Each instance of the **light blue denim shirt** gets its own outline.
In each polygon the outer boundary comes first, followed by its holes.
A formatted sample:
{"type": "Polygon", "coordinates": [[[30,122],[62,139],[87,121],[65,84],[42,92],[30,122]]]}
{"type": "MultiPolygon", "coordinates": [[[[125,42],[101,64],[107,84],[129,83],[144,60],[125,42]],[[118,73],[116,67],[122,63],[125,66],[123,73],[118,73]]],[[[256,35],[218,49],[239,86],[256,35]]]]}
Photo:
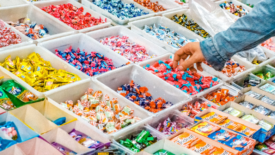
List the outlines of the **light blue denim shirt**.
{"type": "Polygon", "coordinates": [[[225,31],[218,33],[213,37],[200,42],[200,46],[204,56],[207,62],[212,65],[214,69],[221,71],[223,69],[225,62],[238,52],[248,50],[255,47],[266,40],[275,35],[275,0],[263,0],[257,4],[250,13],[239,19],[225,31]]]}

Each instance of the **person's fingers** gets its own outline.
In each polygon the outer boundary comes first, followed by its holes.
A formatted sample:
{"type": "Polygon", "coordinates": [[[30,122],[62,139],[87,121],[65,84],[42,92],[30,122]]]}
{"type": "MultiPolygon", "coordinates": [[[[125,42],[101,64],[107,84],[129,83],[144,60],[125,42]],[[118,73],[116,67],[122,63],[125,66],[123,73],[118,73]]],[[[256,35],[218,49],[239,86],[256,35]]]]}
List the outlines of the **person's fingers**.
{"type": "Polygon", "coordinates": [[[203,71],[203,69],[201,65],[201,62],[197,62],[196,64],[197,68],[199,71],[203,71]]]}
{"type": "Polygon", "coordinates": [[[196,64],[196,57],[195,59],[194,55],[192,55],[189,57],[190,58],[180,63],[180,66],[178,68],[179,70],[184,71],[188,68],[192,67],[195,62],[196,64]]]}
{"type": "Polygon", "coordinates": [[[174,55],[173,64],[173,68],[177,68],[178,64],[178,62],[181,61],[179,60],[183,58],[185,60],[191,53],[189,51],[190,48],[189,47],[190,45],[188,44],[178,50],[174,55]]]}
{"type": "Polygon", "coordinates": [[[190,71],[194,72],[198,72],[197,71],[194,67],[193,65],[192,67],[188,68],[190,69],[190,71]]]}

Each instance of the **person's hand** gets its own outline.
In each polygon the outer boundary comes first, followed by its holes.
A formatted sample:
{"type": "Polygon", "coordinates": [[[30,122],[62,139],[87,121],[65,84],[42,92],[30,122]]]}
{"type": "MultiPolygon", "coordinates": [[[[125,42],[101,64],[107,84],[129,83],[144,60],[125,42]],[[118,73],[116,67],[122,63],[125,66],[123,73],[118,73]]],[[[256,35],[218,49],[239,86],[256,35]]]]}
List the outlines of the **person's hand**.
{"type": "Polygon", "coordinates": [[[189,43],[185,45],[185,46],[181,48],[174,54],[173,67],[174,68],[178,68],[178,70],[184,71],[188,68],[192,71],[196,71],[194,67],[195,62],[196,63],[197,69],[201,71],[203,71],[201,64],[205,59],[201,50],[199,42],[192,42],[194,43],[189,43]]]}

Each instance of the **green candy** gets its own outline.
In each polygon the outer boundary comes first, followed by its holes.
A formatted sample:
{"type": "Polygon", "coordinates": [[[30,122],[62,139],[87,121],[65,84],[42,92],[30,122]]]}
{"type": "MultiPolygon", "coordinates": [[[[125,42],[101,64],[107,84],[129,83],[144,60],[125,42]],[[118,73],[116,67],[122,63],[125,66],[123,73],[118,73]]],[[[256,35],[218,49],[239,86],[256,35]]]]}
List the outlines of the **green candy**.
{"type": "Polygon", "coordinates": [[[136,140],[138,143],[143,143],[147,138],[150,134],[150,132],[148,131],[143,130],[137,137],[136,140]]]}
{"type": "Polygon", "coordinates": [[[176,155],[166,150],[162,149],[158,151],[153,154],[154,155],[176,155]]]}

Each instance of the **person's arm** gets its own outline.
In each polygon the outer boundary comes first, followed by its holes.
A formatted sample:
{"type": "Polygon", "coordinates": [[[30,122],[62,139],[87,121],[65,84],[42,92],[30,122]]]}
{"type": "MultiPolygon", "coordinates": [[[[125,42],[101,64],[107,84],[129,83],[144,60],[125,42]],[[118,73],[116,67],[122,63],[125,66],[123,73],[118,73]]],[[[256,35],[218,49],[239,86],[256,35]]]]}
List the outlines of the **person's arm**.
{"type": "Polygon", "coordinates": [[[225,62],[238,52],[248,50],[255,47],[266,40],[275,35],[275,0],[263,0],[256,5],[251,12],[236,21],[230,28],[225,31],[221,32],[217,34],[213,37],[205,40],[200,43],[200,47],[204,57],[207,62],[214,68],[219,71],[223,69],[225,62]]]}

